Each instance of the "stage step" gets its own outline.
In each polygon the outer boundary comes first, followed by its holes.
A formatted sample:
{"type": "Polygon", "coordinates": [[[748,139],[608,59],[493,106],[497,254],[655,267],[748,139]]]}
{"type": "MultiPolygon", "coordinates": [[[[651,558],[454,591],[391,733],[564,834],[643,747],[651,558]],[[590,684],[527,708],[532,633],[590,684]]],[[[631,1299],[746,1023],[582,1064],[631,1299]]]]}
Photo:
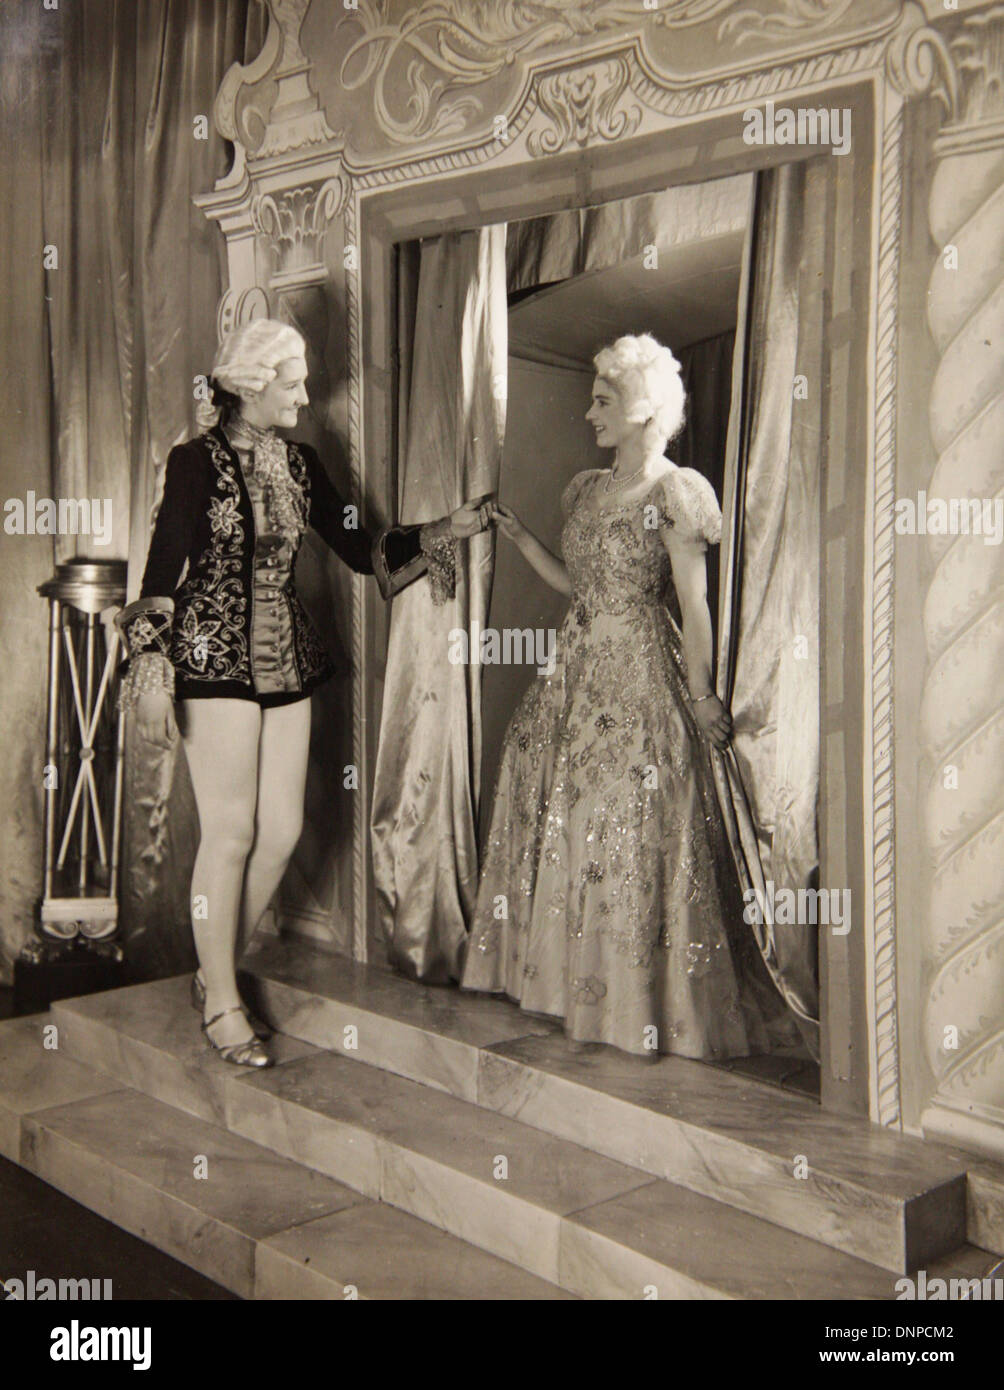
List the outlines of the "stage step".
{"type": "Polygon", "coordinates": [[[248,984],[264,1014],[288,1035],[447,1092],[897,1273],[923,1267],[965,1242],[968,1161],[961,1156],[853,1118],[827,1113],[810,1100],[688,1059],[664,1056],[649,1063],[607,1049],[573,1050],[556,1024],[527,1016],[507,1001],[417,985],[385,969],[353,962],[302,943],[270,938],[245,959],[248,984]]]}
{"type": "Polygon", "coordinates": [[[0,1122],[7,1156],[81,1204],[245,1298],[494,1299],[540,1300],[568,1297],[555,1287],[400,1210],[370,1200],[338,1181],[215,1125],[162,1103],[43,1048],[42,1029],[52,1018],[35,1017],[0,1024],[0,1122]]]}
{"type": "MultiPolygon", "coordinates": [[[[187,981],[172,980],[61,1003],[54,1008],[62,1048],[182,1109],[211,1114],[235,1133],[482,1249],[584,1298],[755,1298],[886,1298],[893,1297],[895,1280],[887,1271],[870,1264],[545,1132],[381,1068],[306,1046],[295,1056],[288,1040],[278,1040],[283,1063],[266,1073],[250,1074],[228,1067],[201,1047],[195,1015],[185,1005],[187,981]]],[[[981,1276],[994,1261],[983,1252],[965,1248],[939,1264],[972,1278],[981,1276]]],[[[282,1255],[310,1254],[311,1271],[318,1268],[313,1247],[286,1237],[282,1255]]],[[[303,1270],[290,1287],[310,1288],[310,1272],[303,1270]]],[[[278,1255],[268,1254],[269,1268],[277,1268],[278,1255]]]]}

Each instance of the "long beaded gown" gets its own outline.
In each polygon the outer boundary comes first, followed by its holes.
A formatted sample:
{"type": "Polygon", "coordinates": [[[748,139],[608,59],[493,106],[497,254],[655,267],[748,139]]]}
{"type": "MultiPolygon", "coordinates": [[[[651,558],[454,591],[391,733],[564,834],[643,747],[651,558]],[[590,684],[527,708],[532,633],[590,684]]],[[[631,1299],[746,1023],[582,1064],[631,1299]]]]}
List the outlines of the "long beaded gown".
{"type": "Polygon", "coordinates": [[[768,1018],[783,1013],[742,916],[742,902],[713,787],[710,747],[692,714],[670,561],[663,540],[667,527],[706,546],[720,541],[721,517],[714,491],[700,473],[672,465],[647,494],[619,505],[597,495],[606,470],[580,472],[564,490],[561,546],[572,587],[570,607],[558,637],[554,670],[537,677],[511,719],[504,745],[462,981],[463,988],[504,993],[529,1011],[564,1018],[566,1033],[576,1040],[609,1043],[631,1053],[671,1052],[702,1059],[769,1051],[768,1018]]]}

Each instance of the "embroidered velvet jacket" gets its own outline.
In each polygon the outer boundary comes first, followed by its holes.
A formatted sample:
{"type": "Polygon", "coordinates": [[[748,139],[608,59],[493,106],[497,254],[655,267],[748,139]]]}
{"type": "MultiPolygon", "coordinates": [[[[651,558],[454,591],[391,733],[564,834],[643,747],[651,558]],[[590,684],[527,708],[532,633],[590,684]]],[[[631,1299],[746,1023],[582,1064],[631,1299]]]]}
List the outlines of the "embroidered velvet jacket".
{"type": "MultiPolygon", "coordinates": [[[[167,461],[164,492],[151,541],[139,599],[122,611],[117,620],[130,659],[152,652],[168,658],[174,668],[176,697],[256,698],[252,634],[256,564],[261,565],[253,505],[238,455],[220,426],[172,449],[167,461]]],[[[389,528],[373,538],[365,530],[347,525],[347,506],[331,482],[315,451],[307,443],[287,443],[287,467],[305,499],[307,521],[356,573],[375,574],[384,598],[390,597],[426,571],[430,560],[422,548],[419,526],[389,528]]],[[[295,590],[295,553],[285,583],[271,593],[276,602],[287,606],[299,689],[305,694],[336,670],[295,590]]]]}

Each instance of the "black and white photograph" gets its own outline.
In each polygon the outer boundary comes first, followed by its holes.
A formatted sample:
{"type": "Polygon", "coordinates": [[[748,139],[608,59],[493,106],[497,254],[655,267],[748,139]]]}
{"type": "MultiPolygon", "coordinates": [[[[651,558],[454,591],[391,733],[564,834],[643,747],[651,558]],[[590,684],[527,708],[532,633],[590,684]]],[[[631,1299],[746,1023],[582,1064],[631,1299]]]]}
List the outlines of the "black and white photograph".
{"type": "Polygon", "coordinates": [[[770,1355],[775,1372],[841,1363],[969,1366],[999,1315],[951,1306],[1004,1299],[1004,5],[983,0],[6,0],[0,10],[0,398],[0,805],[0,1302],[42,1304],[13,1336],[36,1364],[164,1371],[201,1307],[217,1304],[254,1374],[253,1326],[239,1305],[281,1302],[293,1328],[317,1302],[676,1302],[659,1330],[763,1344],[762,1303],[806,1304],[770,1355]]]}

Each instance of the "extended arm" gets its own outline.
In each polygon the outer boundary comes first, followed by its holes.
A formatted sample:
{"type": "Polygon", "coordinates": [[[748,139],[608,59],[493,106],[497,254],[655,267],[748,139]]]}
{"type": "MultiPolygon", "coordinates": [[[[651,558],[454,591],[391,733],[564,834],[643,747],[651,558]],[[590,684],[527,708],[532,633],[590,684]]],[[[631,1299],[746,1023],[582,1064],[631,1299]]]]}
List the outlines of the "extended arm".
{"type": "Polygon", "coordinates": [[[496,503],[489,506],[489,518],[496,523],[505,536],[514,542],[527,561],[543,580],[559,592],[567,596],[571,594],[571,585],[567,569],[561,559],[553,554],[519,519],[509,508],[496,503]]]}
{"type": "Polygon", "coordinates": [[[456,538],[477,533],[483,527],[476,511],[468,503],[451,514],[434,522],[385,528],[374,537],[358,523],[358,509],[345,503],[331,482],[315,451],[301,444],[297,446],[306,458],[311,484],[311,505],[310,522],[322,537],[356,573],[375,575],[382,595],[385,599],[392,597],[425,573],[429,573],[435,601],[442,602],[453,594],[456,561],[454,543],[456,538]]]}

